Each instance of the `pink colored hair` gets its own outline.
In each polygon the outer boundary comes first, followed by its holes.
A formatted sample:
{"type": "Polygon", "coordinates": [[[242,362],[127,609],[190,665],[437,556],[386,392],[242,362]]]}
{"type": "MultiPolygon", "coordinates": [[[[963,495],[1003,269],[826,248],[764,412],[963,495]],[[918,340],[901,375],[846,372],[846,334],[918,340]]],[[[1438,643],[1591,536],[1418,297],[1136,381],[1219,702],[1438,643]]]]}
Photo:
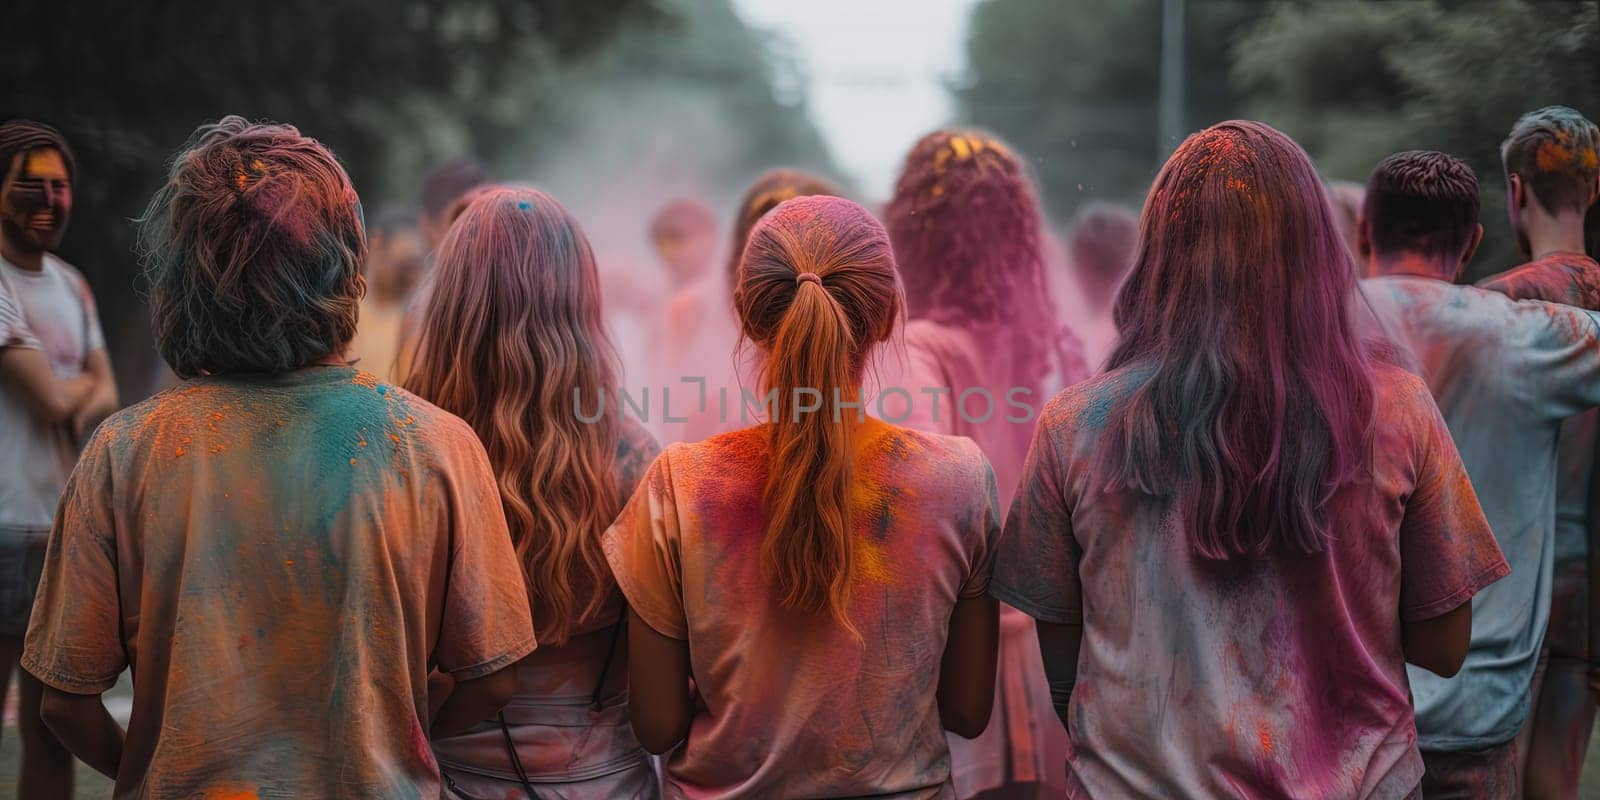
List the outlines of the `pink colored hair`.
{"type": "Polygon", "coordinates": [[[909,317],[962,328],[988,326],[1009,340],[994,343],[994,351],[1011,355],[1006,377],[1013,385],[1036,386],[1056,363],[1068,377],[1084,374],[1071,335],[1059,326],[1047,291],[1038,202],[1022,164],[1003,143],[985,133],[941,129],[922,138],[911,150],[885,215],[903,283],[909,317]]]}
{"type": "Polygon", "coordinates": [[[741,260],[752,229],[765,214],[782,202],[796,197],[821,195],[840,196],[840,192],[822,178],[797,169],[779,168],[762,173],[749,187],[741,198],[734,222],[727,272],[730,286],[736,288],[741,260]]]}
{"type": "Polygon", "coordinates": [[[1304,151],[1287,136],[1261,123],[1230,120],[1188,137],[1163,167],[1144,205],[1136,263],[1114,307],[1120,336],[1107,369],[1127,368],[1139,385],[1109,420],[1100,455],[1112,488],[1128,488],[1177,501],[1184,527],[1198,556],[1212,560],[1257,555],[1275,547],[1298,553],[1322,552],[1330,535],[1329,507],[1335,491],[1358,477],[1370,464],[1374,393],[1371,361],[1347,313],[1356,275],[1317,175],[1304,151]]]}

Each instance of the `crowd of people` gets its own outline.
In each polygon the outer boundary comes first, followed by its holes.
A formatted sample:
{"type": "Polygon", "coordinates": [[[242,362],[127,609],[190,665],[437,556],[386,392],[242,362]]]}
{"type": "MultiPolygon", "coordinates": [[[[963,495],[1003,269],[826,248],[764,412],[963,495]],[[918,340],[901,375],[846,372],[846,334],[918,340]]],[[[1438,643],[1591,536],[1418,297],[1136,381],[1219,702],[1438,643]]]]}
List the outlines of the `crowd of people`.
{"type": "Polygon", "coordinates": [[[1023,155],[981,130],[938,130],[913,145],[891,199],[875,213],[817,175],[777,168],[753,181],[723,234],[711,206],[679,198],[638,226],[661,260],[660,282],[642,286],[598,259],[580,220],[546,191],[498,180],[473,160],[448,161],[425,177],[419,208],[364,215],[356,189],[331,150],[292,126],[230,117],[197,128],[136,225],[155,344],[172,375],[162,392],[122,409],[88,282],[56,254],[68,226],[78,166],[59,131],[27,119],[0,123],[0,656],[17,680],[22,798],[69,797],[75,758],[116,781],[116,797],[782,798],[1575,798],[1600,690],[1600,652],[1590,648],[1600,536],[1596,459],[1600,364],[1600,128],[1572,108],[1553,105],[1516,119],[1501,147],[1510,220],[1521,259],[1472,286],[1460,282],[1482,239],[1479,176],[1450,154],[1409,150],[1382,159],[1364,185],[1326,183],[1298,143],[1259,121],[1226,121],[1190,135],[1165,162],[1140,211],[1093,203],[1058,237],[1049,230],[1023,155]],[[102,698],[127,672],[133,693],[125,728],[102,698]]]}

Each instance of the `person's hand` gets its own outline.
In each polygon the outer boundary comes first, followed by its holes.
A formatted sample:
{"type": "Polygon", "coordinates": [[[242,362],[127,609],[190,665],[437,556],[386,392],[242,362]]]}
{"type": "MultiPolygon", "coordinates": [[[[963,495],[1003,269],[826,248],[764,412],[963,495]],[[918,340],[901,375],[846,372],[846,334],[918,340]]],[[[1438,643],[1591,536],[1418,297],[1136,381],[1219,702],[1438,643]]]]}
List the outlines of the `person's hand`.
{"type": "Polygon", "coordinates": [[[87,442],[88,436],[101,420],[95,417],[99,416],[91,403],[74,412],[71,422],[71,429],[74,443],[81,449],[87,442]]]}
{"type": "MultiPolygon", "coordinates": [[[[114,393],[97,385],[83,404],[74,412],[70,421],[71,431],[75,445],[81,449],[87,442],[88,438],[102,421],[115,411],[116,402],[114,393]]],[[[92,380],[92,376],[85,376],[92,380]]]]}

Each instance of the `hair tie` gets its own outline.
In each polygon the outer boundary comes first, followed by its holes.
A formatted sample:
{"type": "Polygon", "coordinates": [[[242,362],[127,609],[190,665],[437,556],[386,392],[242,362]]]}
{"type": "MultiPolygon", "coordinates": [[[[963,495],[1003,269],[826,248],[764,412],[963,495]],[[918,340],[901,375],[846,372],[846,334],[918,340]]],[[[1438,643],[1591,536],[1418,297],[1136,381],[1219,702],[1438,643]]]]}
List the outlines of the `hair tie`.
{"type": "Polygon", "coordinates": [[[807,282],[812,282],[821,285],[821,277],[813,272],[808,271],[797,274],[796,279],[797,285],[807,282]]]}

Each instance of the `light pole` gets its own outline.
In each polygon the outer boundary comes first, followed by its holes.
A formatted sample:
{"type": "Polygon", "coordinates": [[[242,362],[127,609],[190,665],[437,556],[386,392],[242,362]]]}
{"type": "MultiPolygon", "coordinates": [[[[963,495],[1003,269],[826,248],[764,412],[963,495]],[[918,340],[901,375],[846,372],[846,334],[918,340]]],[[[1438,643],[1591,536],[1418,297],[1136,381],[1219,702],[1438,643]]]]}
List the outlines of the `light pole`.
{"type": "Polygon", "coordinates": [[[1183,136],[1184,21],[1184,0],[1162,0],[1162,33],[1158,109],[1158,142],[1157,163],[1163,162],[1183,136]]]}

